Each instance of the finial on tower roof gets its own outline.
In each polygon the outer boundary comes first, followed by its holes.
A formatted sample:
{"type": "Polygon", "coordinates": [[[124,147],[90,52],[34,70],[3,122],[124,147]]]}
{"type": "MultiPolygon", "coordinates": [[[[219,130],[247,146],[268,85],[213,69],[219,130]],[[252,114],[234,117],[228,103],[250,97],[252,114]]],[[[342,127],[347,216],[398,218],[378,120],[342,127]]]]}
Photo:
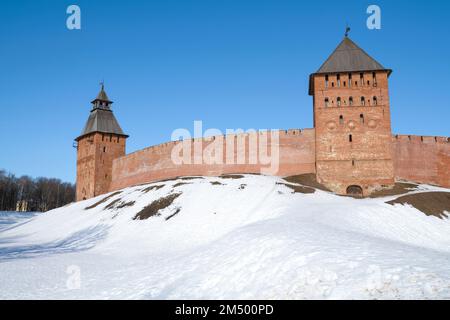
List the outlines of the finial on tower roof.
{"type": "Polygon", "coordinates": [[[351,29],[348,25],[348,23],[346,27],[345,37],[348,37],[348,35],[351,29]]]}
{"type": "Polygon", "coordinates": [[[106,104],[105,106],[109,108],[109,106],[108,105],[112,103],[111,99],[110,101],[104,89],[104,82],[103,79],[100,83],[101,89],[97,96],[92,102],[94,105],[95,108],[96,106],[100,105],[95,102],[106,102],[106,104]]]}

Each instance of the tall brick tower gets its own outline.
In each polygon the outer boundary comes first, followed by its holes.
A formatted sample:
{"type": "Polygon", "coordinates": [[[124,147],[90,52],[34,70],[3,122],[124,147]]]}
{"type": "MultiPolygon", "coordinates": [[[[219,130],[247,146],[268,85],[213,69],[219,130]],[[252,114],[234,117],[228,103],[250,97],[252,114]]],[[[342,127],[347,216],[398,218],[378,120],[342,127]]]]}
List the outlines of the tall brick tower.
{"type": "Polygon", "coordinates": [[[76,197],[77,201],[88,199],[101,194],[108,192],[111,183],[112,165],[114,159],[119,157],[125,155],[126,141],[127,135],[125,135],[113,114],[111,107],[112,101],[110,101],[104,89],[103,83],[101,89],[98,95],[92,102],[93,106],[86,124],[80,136],[75,139],[77,143],[77,170],[76,197]]]}
{"type": "Polygon", "coordinates": [[[369,195],[374,189],[392,185],[394,181],[394,174],[391,145],[392,136],[391,131],[388,79],[392,71],[385,68],[359,47],[347,36],[347,35],[316,73],[310,75],[309,94],[313,96],[314,116],[314,122],[316,137],[316,179],[338,194],[369,195]]]}

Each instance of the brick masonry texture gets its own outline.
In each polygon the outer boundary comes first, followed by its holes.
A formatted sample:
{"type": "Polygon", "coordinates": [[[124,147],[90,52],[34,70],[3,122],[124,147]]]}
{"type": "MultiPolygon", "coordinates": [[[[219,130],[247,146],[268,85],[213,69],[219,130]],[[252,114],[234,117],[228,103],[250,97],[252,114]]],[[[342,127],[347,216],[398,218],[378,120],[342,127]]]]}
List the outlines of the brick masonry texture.
{"type": "Polygon", "coordinates": [[[125,137],[113,134],[93,133],[78,140],[77,172],[77,200],[87,199],[111,191],[135,185],[184,176],[218,176],[224,174],[266,174],[285,176],[314,173],[318,181],[338,194],[356,194],[367,197],[374,190],[392,186],[396,180],[404,180],[441,186],[450,188],[450,139],[446,137],[429,137],[392,135],[388,81],[390,70],[379,70],[372,72],[359,72],[328,74],[312,74],[310,80],[310,93],[313,97],[314,129],[280,130],[277,139],[267,138],[267,150],[254,146],[264,139],[264,133],[246,133],[163,143],[125,155],[125,137]],[[173,161],[172,154],[178,154],[181,145],[188,151],[186,159],[192,161],[181,164],[173,161]],[[274,166],[264,161],[266,153],[278,162],[274,166]],[[222,146],[223,154],[214,150],[214,146],[222,146]],[[199,145],[204,153],[197,153],[199,145]]]}
{"type": "MultiPolygon", "coordinates": [[[[171,157],[172,149],[183,142],[170,142],[144,149],[114,160],[112,170],[112,181],[110,191],[148,182],[183,176],[216,176],[224,174],[241,173],[253,173],[257,174],[264,173],[264,169],[269,169],[270,165],[258,163],[252,164],[249,160],[253,155],[249,153],[249,145],[252,140],[252,134],[240,134],[231,139],[223,139],[223,147],[224,151],[222,164],[207,164],[208,159],[202,164],[189,164],[175,165],[171,157]],[[233,165],[227,160],[227,150],[232,150],[233,165]],[[244,164],[237,164],[239,155],[245,155],[244,164]],[[226,145],[226,141],[234,141],[234,148],[230,149],[226,145]]],[[[272,174],[282,176],[315,172],[315,129],[306,129],[304,130],[279,130],[279,169],[272,174]]],[[[194,143],[202,143],[204,151],[218,137],[189,140],[185,142],[191,145],[192,158],[194,158],[194,143]]],[[[272,155],[271,140],[268,138],[268,154],[272,155]]]]}
{"type": "Polygon", "coordinates": [[[113,160],[125,155],[125,138],[113,134],[93,133],[84,137],[78,141],[77,164],[77,172],[76,197],[77,201],[94,197],[106,193],[110,190],[112,178],[112,168],[113,160]]]}
{"type": "Polygon", "coordinates": [[[393,147],[395,175],[397,179],[403,179],[420,183],[424,183],[446,187],[450,187],[450,138],[444,137],[428,137],[416,136],[398,135],[393,137],[392,142],[393,147]]]}
{"type": "Polygon", "coordinates": [[[316,132],[316,160],[317,180],[333,191],[340,194],[346,194],[349,186],[353,185],[361,187],[364,195],[368,195],[372,191],[381,187],[394,184],[394,167],[392,157],[390,116],[388,86],[388,71],[378,71],[377,72],[351,73],[332,74],[328,75],[321,74],[313,76],[314,86],[314,120],[316,132]]]}
{"type": "MultiPolygon", "coordinates": [[[[249,164],[243,165],[226,165],[205,164],[175,165],[171,158],[172,148],[181,142],[170,142],[148,148],[114,159],[112,167],[112,179],[109,191],[140,184],[183,176],[216,176],[224,174],[241,173],[260,173],[261,168],[266,166],[249,164]]],[[[387,144],[392,148],[393,166],[388,168],[388,172],[393,171],[396,179],[424,183],[446,187],[450,187],[450,138],[442,137],[425,137],[400,135],[391,137],[392,144],[387,144]]],[[[287,176],[308,173],[316,173],[315,148],[315,129],[307,129],[305,130],[296,130],[280,131],[280,164],[277,176],[287,176]]],[[[366,161],[360,159],[356,164],[356,170],[350,161],[346,161],[341,164],[339,174],[330,178],[342,181],[343,190],[356,183],[353,177],[349,173],[355,174],[359,183],[369,183],[374,175],[384,171],[391,162],[378,161],[374,162],[370,160],[366,161]]],[[[391,183],[391,177],[389,176],[379,181],[386,184],[391,183]]],[[[211,143],[211,139],[196,139],[204,142],[205,146],[211,143]]],[[[248,151],[248,134],[245,139],[248,151]]],[[[237,148],[232,157],[237,158],[237,148]]]]}

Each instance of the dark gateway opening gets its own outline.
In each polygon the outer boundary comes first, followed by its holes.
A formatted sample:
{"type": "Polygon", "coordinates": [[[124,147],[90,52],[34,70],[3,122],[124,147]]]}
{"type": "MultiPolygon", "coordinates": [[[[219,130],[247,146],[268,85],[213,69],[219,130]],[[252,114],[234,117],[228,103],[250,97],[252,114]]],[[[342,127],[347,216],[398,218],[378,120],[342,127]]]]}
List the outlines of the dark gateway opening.
{"type": "Polygon", "coordinates": [[[347,188],[347,195],[355,196],[360,197],[364,196],[363,195],[363,191],[361,187],[356,185],[352,185],[347,188]]]}

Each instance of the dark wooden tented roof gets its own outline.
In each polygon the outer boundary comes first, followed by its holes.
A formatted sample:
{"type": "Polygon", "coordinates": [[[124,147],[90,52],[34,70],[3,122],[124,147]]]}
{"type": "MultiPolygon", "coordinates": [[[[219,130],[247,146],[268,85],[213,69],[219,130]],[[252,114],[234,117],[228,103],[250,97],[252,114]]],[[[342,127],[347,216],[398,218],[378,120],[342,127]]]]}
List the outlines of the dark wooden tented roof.
{"type": "Polygon", "coordinates": [[[128,137],[121,128],[110,107],[111,102],[108,97],[102,84],[101,90],[98,95],[96,99],[92,101],[93,107],[83,130],[78,138],[76,138],[77,141],[81,138],[89,134],[97,132],[109,134],[114,134],[123,136],[128,137]]]}
{"type": "Polygon", "coordinates": [[[112,111],[110,110],[106,110],[97,108],[91,111],[90,115],[86,124],[81,134],[77,139],[77,140],[86,135],[96,132],[105,133],[110,134],[110,133],[127,137],[122,130],[112,111]]]}
{"type": "Polygon", "coordinates": [[[351,72],[376,71],[386,71],[390,74],[392,70],[386,68],[369,55],[349,38],[345,37],[333,52],[318,70],[311,75],[310,84],[310,94],[313,94],[313,87],[312,77],[317,74],[327,74],[351,72]]]}
{"type": "Polygon", "coordinates": [[[350,72],[365,71],[388,70],[370,56],[362,49],[355,44],[349,37],[345,37],[335,50],[315,74],[326,73],[350,72]]]}

